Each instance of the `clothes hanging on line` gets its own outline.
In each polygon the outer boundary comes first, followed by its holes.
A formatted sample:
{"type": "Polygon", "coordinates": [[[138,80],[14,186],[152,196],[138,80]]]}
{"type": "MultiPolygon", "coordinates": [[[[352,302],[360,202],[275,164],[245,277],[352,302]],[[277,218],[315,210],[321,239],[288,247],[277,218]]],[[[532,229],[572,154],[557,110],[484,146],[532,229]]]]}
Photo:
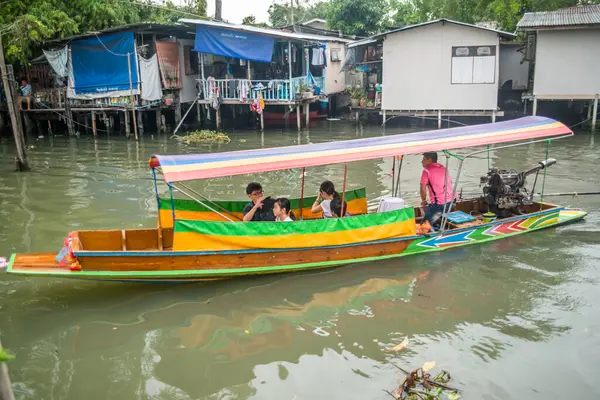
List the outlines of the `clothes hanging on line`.
{"type": "Polygon", "coordinates": [[[312,65],[315,66],[320,66],[324,65],[325,59],[324,54],[324,50],[321,46],[317,48],[313,48],[312,51],[312,65]]]}

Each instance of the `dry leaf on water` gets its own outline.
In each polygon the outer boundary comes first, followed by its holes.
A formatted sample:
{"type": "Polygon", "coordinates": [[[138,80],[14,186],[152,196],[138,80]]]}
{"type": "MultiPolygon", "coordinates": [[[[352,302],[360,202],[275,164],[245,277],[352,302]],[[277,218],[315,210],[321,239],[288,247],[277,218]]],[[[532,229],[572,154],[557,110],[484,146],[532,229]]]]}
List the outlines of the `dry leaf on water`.
{"type": "Polygon", "coordinates": [[[408,337],[405,337],[403,341],[399,344],[393,347],[391,350],[395,351],[399,351],[405,349],[408,345],[409,341],[408,337]]]}
{"type": "Polygon", "coordinates": [[[423,371],[426,372],[430,370],[435,367],[436,363],[435,361],[430,361],[432,362],[428,362],[424,363],[423,367],[422,368],[423,371]]]}

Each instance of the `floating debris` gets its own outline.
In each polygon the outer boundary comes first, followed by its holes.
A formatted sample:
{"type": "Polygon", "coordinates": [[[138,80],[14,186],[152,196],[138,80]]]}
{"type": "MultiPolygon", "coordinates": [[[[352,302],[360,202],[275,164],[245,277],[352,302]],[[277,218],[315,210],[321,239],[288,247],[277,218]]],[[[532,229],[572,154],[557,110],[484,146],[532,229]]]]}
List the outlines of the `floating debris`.
{"type": "Polygon", "coordinates": [[[407,376],[400,386],[392,392],[385,390],[384,391],[397,400],[456,400],[461,398],[459,390],[448,386],[447,385],[451,378],[450,374],[446,371],[442,370],[439,374],[432,379],[428,371],[435,367],[435,361],[424,363],[423,367],[416,369],[410,373],[394,364],[392,364],[407,376]]]}
{"type": "Polygon", "coordinates": [[[192,131],[183,136],[174,135],[173,137],[177,140],[181,141],[187,144],[194,143],[228,143],[232,140],[225,134],[210,130],[195,130],[197,131],[192,131]]]}
{"type": "Polygon", "coordinates": [[[7,352],[1,347],[0,348],[0,362],[4,362],[12,360],[16,357],[15,356],[7,352]]]}

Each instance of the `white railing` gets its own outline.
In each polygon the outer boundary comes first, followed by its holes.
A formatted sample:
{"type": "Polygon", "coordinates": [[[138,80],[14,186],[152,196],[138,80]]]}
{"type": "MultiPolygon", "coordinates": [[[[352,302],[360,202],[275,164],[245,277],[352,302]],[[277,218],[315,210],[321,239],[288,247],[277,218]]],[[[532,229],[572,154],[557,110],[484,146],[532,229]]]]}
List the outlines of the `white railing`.
{"type": "Polygon", "coordinates": [[[247,102],[258,97],[258,93],[262,91],[263,99],[267,102],[285,101],[294,100],[296,91],[298,93],[303,85],[311,87],[317,86],[324,92],[324,77],[315,77],[308,86],[308,77],[300,77],[292,78],[290,91],[290,80],[285,79],[263,80],[231,79],[217,79],[210,81],[206,79],[197,79],[204,94],[203,98],[208,98],[211,91],[214,93],[219,93],[222,100],[235,100],[243,102],[247,102]]]}

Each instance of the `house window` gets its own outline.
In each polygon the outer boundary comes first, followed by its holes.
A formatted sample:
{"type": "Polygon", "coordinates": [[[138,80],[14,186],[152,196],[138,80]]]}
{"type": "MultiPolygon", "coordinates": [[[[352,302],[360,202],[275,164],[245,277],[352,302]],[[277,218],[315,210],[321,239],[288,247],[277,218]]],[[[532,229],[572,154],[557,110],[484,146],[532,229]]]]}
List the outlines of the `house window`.
{"type": "Polygon", "coordinates": [[[452,84],[491,84],[495,83],[496,62],[496,46],[457,46],[452,48],[451,81],[452,84]]]}
{"type": "Polygon", "coordinates": [[[199,63],[198,53],[193,50],[194,46],[184,46],[184,57],[185,75],[194,75],[198,74],[198,61],[199,63]]]}

